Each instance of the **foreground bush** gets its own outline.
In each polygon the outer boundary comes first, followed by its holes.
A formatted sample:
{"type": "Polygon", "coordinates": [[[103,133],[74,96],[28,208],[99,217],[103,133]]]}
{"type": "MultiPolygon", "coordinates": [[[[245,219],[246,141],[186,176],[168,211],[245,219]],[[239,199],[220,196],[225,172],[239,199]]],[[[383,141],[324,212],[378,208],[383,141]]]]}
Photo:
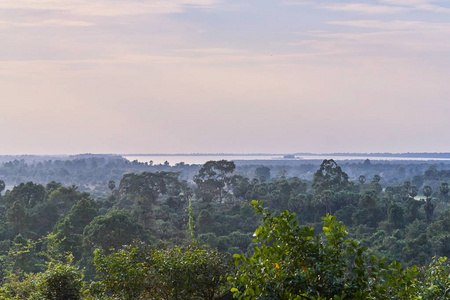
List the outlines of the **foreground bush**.
{"type": "Polygon", "coordinates": [[[226,276],[232,269],[232,264],[225,256],[214,250],[204,249],[196,245],[192,245],[165,250],[156,250],[142,244],[138,246],[128,246],[117,252],[105,256],[101,250],[96,250],[94,260],[98,273],[98,282],[91,285],[91,293],[101,297],[113,296],[122,299],[138,299],[142,298],[167,300],[178,299],[214,299],[227,291],[226,285],[226,276]]]}
{"type": "Polygon", "coordinates": [[[345,226],[329,215],[321,219],[325,222],[321,234],[315,235],[313,228],[298,225],[295,215],[286,211],[275,217],[256,201],[252,201],[255,209],[263,218],[262,224],[255,232],[255,242],[259,245],[251,257],[235,254],[235,263],[239,268],[236,274],[228,278],[233,287],[234,298],[243,299],[280,299],[284,300],[315,299],[450,299],[450,269],[445,257],[438,259],[427,269],[420,269],[415,266],[404,270],[399,263],[386,264],[385,260],[366,255],[367,248],[352,240],[345,240],[346,233],[345,226]]]}

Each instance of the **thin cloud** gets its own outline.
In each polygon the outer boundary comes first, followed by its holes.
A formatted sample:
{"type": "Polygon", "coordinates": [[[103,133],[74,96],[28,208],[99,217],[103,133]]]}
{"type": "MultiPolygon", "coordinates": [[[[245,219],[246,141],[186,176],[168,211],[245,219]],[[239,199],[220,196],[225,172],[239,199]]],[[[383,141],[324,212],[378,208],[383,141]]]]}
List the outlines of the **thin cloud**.
{"type": "Polygon", "coordinates": [[[179,52],[192,53],[210,54],[214,55],[233,54],[237,53],[241,53],[244,51],[240,50],[227,48],[196,48],[194,49],[182,49],[178,50],[179,52]]]}
{"type": "Polygon", "coordinates": [[[179,13],[190,7],[206,8],[210,7],[219,2],[218,0],[174,0],[170,1],[154,0],[145,2],[139,1],[113,1],[103,0],[99,1],[77,0],[44,1],[24,0],[16,0],[14,1],[4,1],[0,2],[0,9],[15,9],[30,10],[53,11],[59,11],[68,12],[81,15],[94,16],[114,16],[129,15],[152,14],[179,13]]]}
{"type": "Polygon", "coordinates": [[[379,2],[389,4],[406,6],[410,6],[422,4],[427,3],[435,2],[437,1],[429,0],[379,0],[379,2]]]}
{"type": "Polygon", "coordinates": [[[443,7],[435,5],[429,4],[423,4],[415,7],[415,9],[420,10],[433,12],[442,13],[450,13],[450,8],[443,7]]]}
{"type": "Polygon", "coordinates": [[[408,11],[414,10],[419,11],[424,11],[440,13],[450,13],[450,8],[444,7],[434,3],[439,1],[425,0],[379,0],[378,4],[356,3],[342,3],[338,4],[328,5],[321,6],[321,8],[331,10],[339,11],[356,12],[368,14],[391,14],[408,11]]]}
{"type": "Polygon", "coordinates": [[[18,22],[0,21],[0,28],[3,29],[17,27],[41,27],[57,25],[57,26],[72,27],[87,27],[94,26],[95,24],[91,22],[77,21],[73,20],[53,19],[49,19],[51,20],[47,20],[36,22],[18,22]]]}
{"type": "Polygon", "coordinates": [[[450,30],[450,23],[433,23],[418,21],[396,21],[386,22],[375,20],[358,20],[354,21],[336,21],[328,22],[328,24],[338,25],[345,26],[363,28],[377,29],[388,30],[450,30]]]}
{"type": "Polygon", "coordinates": [[[311,1],[284,1],[280,4],[288,6],[303,6],[312,5],[316,3],[312,1],[311,1]]]}
{"type": "Polygon", "coordinates": [[[434,3],[442,2],[441,1],[429,0],[379,0],[381,3],[393,5],[407,7],[414,10],[418,10],[425,11],[441,13],[450,13],[450,8],[444,7],[434,3]]]}
{"type": "Polygon", "coordinates": [[[450,44],[449,40],[450,34],[450,26],[443,26],[444,30],[431,31],[427,30],[407,31],[403,30],[374,32],[368,33],[311,33],[310,37],[316,40],[316,43],[312,43],[311,46],[323,52],[327,49],[332,50],[343,55],[348,58],[362,57],[366,60],[370,60],[376,57],[403,59],[411,58],[415,59],[425,53],[428,58],[432,52],[440,55],[446,53],[450,50],[450,44]]]}
{"type": "Polygon", "coordinates": [[[369,14],[391,14],[401,12],[407,9],[403,7],[384,5],[376,5],[361,3],[345,3],[341,4],[323,6],[320,8],[331,10],[340,11],[357,12],[369,14]]]}

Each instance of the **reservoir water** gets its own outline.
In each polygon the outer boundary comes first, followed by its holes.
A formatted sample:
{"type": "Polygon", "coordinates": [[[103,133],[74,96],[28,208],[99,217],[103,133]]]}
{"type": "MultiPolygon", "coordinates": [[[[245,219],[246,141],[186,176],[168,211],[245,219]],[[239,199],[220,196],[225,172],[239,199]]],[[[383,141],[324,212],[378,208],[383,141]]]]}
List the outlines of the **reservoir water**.
{"type": "Polygon", "coordinates": [[[314,160],[333,159],[338,161],[347,160],[364,160],[367,158],[373,161],[380,161],[384,160],[391,161],[433,161],[450,162],[450,158],[413,157],[383,156],[352,156],[330,155],[296,155],[294,159],[288,159],[281,155],[242,155],[211,154],[207,155],[124,155],[122,156],[131,161],[138,160],[136,161],[150,163],[151,160],[155,164],[163,164],[167,161],[172,166],[178,163],[193,164],[203,164],[208,161],[213,160],[223,160],[221,159],[230,160],[314,160]]]}

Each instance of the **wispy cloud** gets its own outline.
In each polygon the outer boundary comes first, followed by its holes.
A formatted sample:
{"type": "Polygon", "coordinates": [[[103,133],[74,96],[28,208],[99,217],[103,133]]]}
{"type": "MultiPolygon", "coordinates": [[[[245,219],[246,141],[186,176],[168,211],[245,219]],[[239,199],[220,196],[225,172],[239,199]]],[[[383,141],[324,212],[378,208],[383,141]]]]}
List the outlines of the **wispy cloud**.
{"type": "Polygon", "coordinates": [[[414,10],[418,10],[443,13],[448,13],[450,12],[450,8],[439,5],[438,3],[443,1],[429,0],[379,0],[379,2],[392,5],[401,6],[407,7],[414,10]]]}
{"type": "MultiPolygon", "coordinates": [[[[414,24],[398,24],[367,23],[355,21],[351,26],[362,26],[366,27],[370,26],[375,29],[383,29],[383,31],[364,33],[311,33],[309,47],[321,53],[332,53],[331,59],[335,60],[339,57],[352,60],[362,59],[366,61],[372,61],[379,58],[386,59],[408,59],[415,60],[419,57],[430,59],[444,55],[450,50],[450,24],[441,24],[434,26],[431,24],[423,24],[419,22],[414,24]],[[405,28],[415,28],[415,30],[405,30],[405,28]],[[428,30],[429,27],[437,29],[432,31],[428,30]],[[385,31],[386,27],[391,30],[385,31]],[[397,30],[392,29],[396,26],[397,30]]],[[[348,23],[344,25],[349,25],[352,23],[348,23]]]]}
{"type": "Polygon", "coordinates": [[[317,2],[309,1],[282,1],[281,3],[282,5],[293,6],[299,6],[312,5],[316,3],[317,2]]]}
{"type": "Polygon", "coordinates": [[[377,4],[357,3],[343,3],[326,5],[318,6],[325,9],[339,11],[358,12],[368,14],[391,14],[415,10],[418,11],[425,11],[441,13],[450,13],[450,8],[442,6],[436,3],[440,1],[426,0],[379,0],[377,4]]]}
{"type": "Polygon", "coordinates": [[[376,20],[356,20],[354,21],[336,21],[328,22],[328,24],[332,24],[337,25],[354,27],[363,28],[377,29],[388,30],[450,30],[450,23],[434,23],[418,21],[393,21],[387,22],[376,20]]]}
{"type": "Polygon", "coordinates": [[[191,49],[179,49],[178,52],[191,53],[196,53],[205,54],[216,55],[233,54],[240,53],[244,52],[242,50],[227,48],[195,48],[191,49]]]}
{"type": "Polygon", "coordinates": [[[384,5],[376,5],[361,3],[341,3],[343,4],[338,4],[321,6],[321,8],[338,11],[358,12],[362,13],[371,14],[391,14],[401,12],[407,9],[403,7],[384,5]]]}
{"type": "Polygon", "coordinates": [[[378,0],[378,2],[383,3],[395,5],[406,6],[411,6],[424,4],[428,3],[437,2],[433,0],[378,0]]]}
{"type": "Polygon", "coordinates": [[[131,15],[150,14],[179,13],[190,7],[209,7],[220,2],[217,0],[177,0],[165,1],[161,0],[143,1],[129,0],[131,1],[119,1],[101,0],[97,1],[81,0],[63,0],[55,1],[49,0],[45,1],[23,0],[16,0],[14,1],[4,1],[0,2],[0,9],[17,9],[30,10],[53,11],[63,11],[81,15],[96,16],[110,16],[131,15]]]}
{"type": "Polygon", "coordinates": [[[41,27],[57,25],[57,26],[78,27],[85,27],[94,26],[95,24],[91,22],[79,21],[75,20],[53,19],[48,19],[50,20],[46,20],[35,22],[26,22],[0,21],[0,28],[3,29],[17,27],[41,27]]]}

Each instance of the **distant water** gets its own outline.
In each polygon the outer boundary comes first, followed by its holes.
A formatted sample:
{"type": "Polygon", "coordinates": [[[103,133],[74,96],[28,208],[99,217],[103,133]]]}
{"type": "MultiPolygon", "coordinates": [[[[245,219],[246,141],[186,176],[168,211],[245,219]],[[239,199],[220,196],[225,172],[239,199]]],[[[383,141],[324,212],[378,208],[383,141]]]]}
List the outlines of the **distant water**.
{"type": "Polygon", "coordinates": [[[186,164],[199,164],[201,165],[211,160],[264,160],[283,159],[283,156],[266,156],[250,155],[246,156],[232,155],[226,155],[222,156],[218,155],[208,155],[204,156],[200,155],[199,156],[189,155],[179,155],[161,156],[122,156],[127,159],[131,161],[136,160],[140,162],[146,162],[148,163],[152,160],[154,164],[164,164],[165,161],[168,161],[172,166],[178,163],[183,162],[186,164]]]}
{"type": "Polygon", "coordinates": [[[413,157],[379,157],[347,156],[340,156],[332,155],[328,156],[322,155],[307,155],[295,156],[295,159],[287,159],[280,155],[156,155],[152,156],[132,155],[122,156],[130,161],[136,160],[140,162],[148,162],[153,161],[153,164],[163,164],[167,160],[171,166],[181,162],[188,164],[203,164],[208,161],[213,160],[274,160],[315,160],[332,159],[341,161],[344,160],[364,160],[368,158],[372,161],[383,160],[394,161],[450,161],[450,158],[435,158],[413,157]]]}

